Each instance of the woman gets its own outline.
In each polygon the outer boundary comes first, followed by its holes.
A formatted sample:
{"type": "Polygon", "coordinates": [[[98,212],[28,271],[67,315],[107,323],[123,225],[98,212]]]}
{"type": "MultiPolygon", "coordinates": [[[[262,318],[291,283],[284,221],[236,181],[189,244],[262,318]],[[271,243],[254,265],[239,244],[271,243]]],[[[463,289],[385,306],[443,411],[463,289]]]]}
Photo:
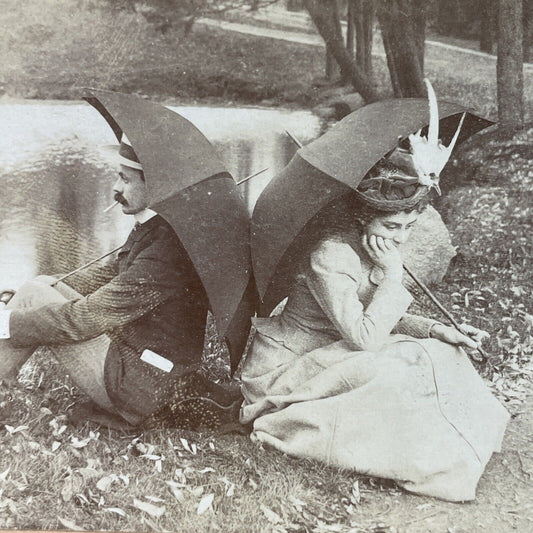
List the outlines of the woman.
{"type": "Polygon", "coordinates": [[[242,373],[242,389],[245,400],[241,412],[241,423],[253,423],[253,438],[290,455],[315,459],[372,476],[390,478],[409,491],[453,501],[474,500],[476,485],[492,453],[499,450],[509,414],[486,388],[462,348],[476,348],[487,333],[470,326],[463,326],[463,333],[436,321],[405,313],[413,299],[403,285],[401,249],[421,211],[427,206],[430,187],[413,182],[414,168],[407,172],[403,150],[398,159],[392,156],[378,163],[359,185],[357,192],[348,194],[315,221],[318,238],[301,262],[284,310],[278,316],[255,319],[256,333],[242,373]]]}

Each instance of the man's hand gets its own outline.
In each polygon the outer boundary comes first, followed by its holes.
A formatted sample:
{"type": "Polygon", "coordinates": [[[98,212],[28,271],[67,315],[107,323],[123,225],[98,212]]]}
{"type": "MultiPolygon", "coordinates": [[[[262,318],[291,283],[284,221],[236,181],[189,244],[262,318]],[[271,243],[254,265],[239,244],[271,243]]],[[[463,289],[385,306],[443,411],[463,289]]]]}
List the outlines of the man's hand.
{"type": "Polygon", "coordinates": [[[481,347],[482,341],[490,336],[488,332],[476,328],[467,324],[463,324],[460,326],[461,332],[454,327],[441,324],[436,324],[431,327],[430,333],[430,337],[455,345],[459,345],[468,347],[474,349],[481,347]]]}

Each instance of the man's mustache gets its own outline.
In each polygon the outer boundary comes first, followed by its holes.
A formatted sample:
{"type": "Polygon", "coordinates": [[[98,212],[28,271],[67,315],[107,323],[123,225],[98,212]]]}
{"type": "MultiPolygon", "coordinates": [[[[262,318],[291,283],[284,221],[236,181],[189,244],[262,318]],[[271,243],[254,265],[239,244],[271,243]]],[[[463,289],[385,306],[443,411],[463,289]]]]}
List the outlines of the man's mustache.
{"type": "Polygon", "coordinates": [[[123,205],[127,205],[128,203],[126,199],[119,193],[115,193],[114,198],[114,200],[122,204],[123,205]]]}

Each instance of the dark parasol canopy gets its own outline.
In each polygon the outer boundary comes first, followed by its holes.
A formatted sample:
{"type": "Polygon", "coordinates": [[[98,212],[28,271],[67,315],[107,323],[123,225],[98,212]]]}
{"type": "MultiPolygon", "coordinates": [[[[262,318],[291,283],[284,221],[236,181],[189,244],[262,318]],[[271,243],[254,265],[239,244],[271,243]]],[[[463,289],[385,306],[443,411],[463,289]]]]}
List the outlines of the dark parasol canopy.
{"type": "Polygon", "coordinates": [[[189,255],[205,288],[219,333],[226,338],[231,355],[233,370],[237,365],[248,337],[250,317],[253,312],[253,302],[249,240],[249,220],[247,211],[233,179],[219,158],[213,146],[195,126],[180,115],[160,105],[135,96],[100,90],[92,90],[85,99],[101,113],[112,129],[119,142],[124,131],[143,167],[149,196],[149,207],[165,218],[172,226],[189,255]]]}
{"type": "MultiPolygon", "coordinates": [[[[377,102],[358,109],[346,117],[325,134],[309,144],[299,149],[287,166],[269,183],[258,200],[253,214],[251,244],[254,275],[262,302],[261,315],[267,315],[286,296],[291,283],[295,263],[305,247],[305,226],[328,204],[351,190],[355,190],[364,176],[381,158],[398,146],[399,140],[427,126],[429,122],[428,99],[391,99],[377,102]]],[[[466,115],[457,143],[463,141],[493,123],[454,103],[439,102],[439,119],[440,139],[447,145],[452,138],[464,111],[466,115]]]]}

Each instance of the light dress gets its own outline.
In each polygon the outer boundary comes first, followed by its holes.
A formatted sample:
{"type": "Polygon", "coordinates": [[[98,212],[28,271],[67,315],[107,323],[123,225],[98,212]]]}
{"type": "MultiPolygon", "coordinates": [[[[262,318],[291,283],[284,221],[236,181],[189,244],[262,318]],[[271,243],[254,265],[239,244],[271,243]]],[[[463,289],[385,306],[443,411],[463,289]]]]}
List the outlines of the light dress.
{"type": "Polygon", "coordinates": [[[245,400],[241,412],[241,423],[253,423],[252,438],[292,456],[310,458],[372,476],[393,479],[406,490],[451,501],[474,500],[476,486],[492,453],[499,450],[509,415],[487,388],[462,349],[429,337],[429,329],[436,321],[405,313],[413,298],[400,282],[384,279],[383,272],[372,264],[360,245],[348,238],[326,238],[315,248],[301,269],[283,312],[276,317],[255,319],[256,333],[242,372],[242,389],[245,400]]]}

